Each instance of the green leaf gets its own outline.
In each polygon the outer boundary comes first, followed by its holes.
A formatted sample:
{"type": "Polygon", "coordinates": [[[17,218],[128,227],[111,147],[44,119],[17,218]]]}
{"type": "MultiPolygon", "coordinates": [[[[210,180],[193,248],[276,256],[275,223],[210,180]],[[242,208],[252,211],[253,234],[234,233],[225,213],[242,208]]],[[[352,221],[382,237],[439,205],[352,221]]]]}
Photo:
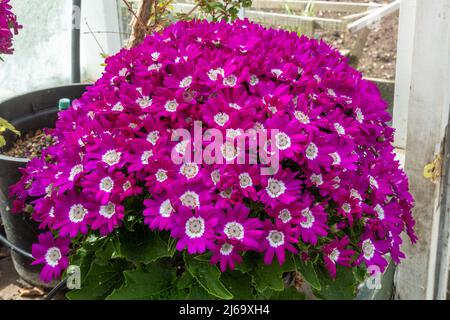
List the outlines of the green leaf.
{"type": "Polygon", "coordinates": [[[195,280],[192,276],[188,271],[186,271],[179,277],[178,277],[176,286],[178,290],[186,289],[190,287],[194,282],[195,284],[195,280]]]}
{"type": "Polygon", "coordinates": [[[239,271],[235,270],[236,271],[228,271],[222,274],[221,278],[220,278],[223,283],[227,289],[231,292],[235,299],[240,300],[249,300],[254,299],[251,276],[243,273],[239,271]]]}
{"type": "Polygon", "coordinates": [[[340,266],[337,266],[337,272],[336,279],[332,279],[324,268],[316,268],[317,275],[321,285],[321,290],[317,290],[313,289],[314,295],[320,299],[329,300],[352,300],[355,298],[356,290],[356,283],[352,269],[340,266]]]}
{"type": "Polygon", "coordinates": [[[192,276],[196,279],[200,286],[204,288],[208,293],[218,298],[227,300],[233,298],[233,296],[227,288],[223,284],[220,280],[221,273],[216,265],[212,265],[207,261],[202,261],[195,259],[189,254],[185,254],[184,259],[186,268],[192,276]]]}
{"type": "Polygon", "coordinates": [[[104,263],[96,259],[92,264],[88,273],[83,281],[81,281],[81,289],[71,291],[66,294],[66,297],[71,300],[100,300],[105,298],[115,288],[120,286],[123,281],[122,271],[124,266],[123,263],[104,263]]]}
{"type": "Polygon", "coordinates": [[[311,285],[311,287],[317,290],[321,290],[321,285],[314,267],[313,263],[309,263],[302,260],[299,256],[294,256],[294,260],[296,267],[297,272],[301,273],[301,274],[306,281],[311,285]]]}
{"type": "Polygon", "coordinates": [[[6,145],[6,141],[4,137],[1,135],[0,136],[0,148],[2,148],[6,145]]]}
{"type": "Polygon", "coordinates": [[[270,297],[271,300],[305,300],[305,298],[306,298],[304,293],[298,291],[295,287],[291,286],[282,291],[273,291],[273,293],[270,297]]]}
{"type": "Polygon", "coordinates": [[[157,232],[153,232],[144,227],[145,228],[139,228],[133,232],[128,232],[124,231],[120,236],[120,256],[125,258],[130,261],[136,263],[145,263],[145,264],[153,262],[161,258],[167,257],[171,257],[171,253],[169,251],[168,244],[162,240],[157,232]]]}
{"type": "Polygon", "coordinates": [[[187,294],[186,299],[191,300],[216,300],[218,299],[214,296],[210,294],[202,287],[198,284],[194,284],[190,289],[190,291],[188,295],[187,294]]]}
{"type": "Polygon", "coordinates": [[[139,300],[154,299],[162,292],[170,288],[175,280],[176,276],[176,270],[169,265],[168,261],[159,260],[148,265],[144,268],[139,268],[135,270],[128,270],[124,271],[125,281],[123,285],[119,289],[115,289],[107,298],[109,300],[139,300]]]}
{"type": "Polygon", "coordinates": [[[277,260],[274,260],[271,265],[265,265],[261,257],[257,262],[251,274],[253,279],[253,283],[257,291],[262,292],[268,288],[278,291],[282,291],[284,288],[284,283],[282,278],[284,270],[279,264],[277,260]]]}

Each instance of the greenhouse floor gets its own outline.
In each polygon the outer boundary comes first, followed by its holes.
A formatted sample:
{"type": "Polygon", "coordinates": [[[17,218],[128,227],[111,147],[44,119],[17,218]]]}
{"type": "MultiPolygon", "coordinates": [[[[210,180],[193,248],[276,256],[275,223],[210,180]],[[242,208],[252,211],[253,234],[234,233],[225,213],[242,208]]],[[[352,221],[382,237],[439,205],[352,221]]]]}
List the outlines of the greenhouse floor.
{"type": "Polygon", "coordinates": [[[14,269],[11,257],[8,256],[4,257],[5,253],[4,248],[0,248],[0,300],[38,300],[43,299],[45,293],[39,288],[35,288],[27,283],[21,279],[14,269]]]}

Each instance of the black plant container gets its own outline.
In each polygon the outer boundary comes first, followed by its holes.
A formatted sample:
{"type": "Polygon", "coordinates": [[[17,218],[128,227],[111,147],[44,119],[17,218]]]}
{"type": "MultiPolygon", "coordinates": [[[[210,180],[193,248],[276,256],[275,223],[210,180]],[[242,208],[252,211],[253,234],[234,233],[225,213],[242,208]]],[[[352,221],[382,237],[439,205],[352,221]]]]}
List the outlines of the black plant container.
{"type": "MultiPolygon", "coordinates": [[[[58,111],[57,106],[60,98],[78,99],[85,90],[87,84],[74,84],[65,86],[51,88],[37,91],[18,96],[7,100],[0,103],[0,117],[4,118],[12,124],[23,134],[48,127],[54,127],[58,111]]],[[[37,237],[39,233],[38,226],[35,222],[31,220],[27,214],[12,214],[10,210],[12,202],[8,197],[9,191],[9,187],[17,182],[20,178],[19,168],[24,167],[29,159],[8,157],[0,154],[0,212],[6,235],[9,241],[25,251],[30,252],[32,244],[37,242],[37,237]]],[[[12,252],[12,259],[16,270],[23,279],[32,284],[51,288],[52,284],[48,285],[43,284],[39,279],[40,266],[31,266],[32,260],[15,252],[12,252]]],[[[14,141],[13,135],[6,135],[7,143],[6,149],[11,146],[14,141]]]]}

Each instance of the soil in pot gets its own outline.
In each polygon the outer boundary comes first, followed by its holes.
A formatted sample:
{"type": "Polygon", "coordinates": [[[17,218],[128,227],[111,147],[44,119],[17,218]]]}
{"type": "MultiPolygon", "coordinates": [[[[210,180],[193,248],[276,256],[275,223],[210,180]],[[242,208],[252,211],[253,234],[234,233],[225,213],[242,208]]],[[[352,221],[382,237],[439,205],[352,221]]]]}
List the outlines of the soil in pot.
{"type": "Polygon", "coordinates": [[[21,158],[26,158],[30,159],[41,156],[42,150],[50,146],[55,142],[51,136],[47,132],[49,131],[46,129],[40,130],[25,134],[21,138],[17,139],[13,146],[2,154],[12,157],[21,158]]]}

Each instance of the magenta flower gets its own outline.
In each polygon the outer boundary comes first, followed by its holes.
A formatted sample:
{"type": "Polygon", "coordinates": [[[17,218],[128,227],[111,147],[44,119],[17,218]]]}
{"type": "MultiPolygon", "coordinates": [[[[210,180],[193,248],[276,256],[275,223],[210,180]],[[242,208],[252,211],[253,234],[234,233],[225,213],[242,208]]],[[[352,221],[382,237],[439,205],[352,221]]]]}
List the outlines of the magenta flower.
{"type": "Polygon", "coordinates": [[[55,203],[55,212],[56,220],[53,226],[54,228],[59,230],[59,234],[63,237],[68,235],[72,238],[76,237],[79,233],[86,234],[88,230],[88,225],[91,219],[90,212],[88,207],[92,206],[86,197],[76,191],[71,191],[66,195],[60,196],[55,203]]]}
{"type": "Polygon", "coordinates": [[[275,254],[280,265],[284,264],[285,258],[285,252],[286,250],[292,253],[296,254],[298,249],[294,246],[298,241],[296,234],[296,230],[287,224],[285,224],[278,222],[274,224],[267,219],[264,223],[264,237],[260,245],[260,250],[264,252],[264,263],[271,264],[275,254]]]}
{"type": "Polygon", "coordinates": [[[279,203],[289,204],[299,199],[299,193],[301,182],[296,178],[296,174],[289,170],[280,170],[273,176],[266,176],[262,177],[262,185],[263,189],[259,192],[260,200],[265,204],[273,208],[279,203]]]}
{"type": "Polygon", "coordinates": [[[387,260],[382,256],[387,253],[389,249],[389,245],[386,241],[380,240],[376,240],[372,237],[366,236],[362,238],[360,243],[361,253],[355,261],[355,264],[358,265],[364,262],[367,267],[376,266],[380,268],[380,272],[384,272],[384,271],[388,264],[387,260]]]}
{"type": "MultiPolygon", "coordinates": [[[[386,266],[384,255],[390,254],[395,263],[405,257],[400,249],[403,232],[416,242],[412,209],[415,201],[409,192],[408,179],[396,160],[393,145],[393,129],[386,123],[391,119],[377,88],[349,66],[339,52],[325,43],[280,30],[266,29],[247,20],[230,23],[194,20],[177,22],[158,33],[147,36],[142,44],[107,58],[105,72],[67,111],[59,113],[55,128],[49,131],[56,142],[21,170],[22,178],[11,190],[15,212],[34,207],[31,217],[44,229],[49,229],[55,236],[85,239],[80,235],[112,237],[111,233],[122,228],[125,211],[141,215],[136,221],[155,231],[169,231],[179,250],[187,248],[188,254],[209,253],[222,270],[233,269],[245,253],[255,251],[263,255],[266,263],[271,263],[275,254],[280,263],[284,262],[286,253],[300,251],[315,264],[325,265],[333,277],[336,265],[386,266]],[[348,239],[362,239],[359,245],[348,243],[348,239]],[[319,252],[324,259],[315,259],[319,252]]],[[[4,30],[0,13],[0,49],[4,30]]]]}
{"type": "Polygon", "coordinates": [[[143,213],[145,218],[143,222],[151,228],[149,229],[155,230],[157,229],[161,231],[164,230],[170,230],[173,222],[173,218],[175,212],[170,199],[166,197],[162,196],[163,197],[156,197],[153,199],[148,199],[144,200],[145,209],[143,213]]]}
{"type": "Polygon", "coordinates": [[[100,167],[85,177],[85,180],[81,184],[84,193],[94,196],[94,199],[103,205],[107,204],[113,198],[119,198],[120,193],[123,192],[123,187],[120,183],[120,179],[121,175],[118,173],[108,173],[104,168],[100,167]]]}
{"type": "Polygon", "coordinates": [[[211,264],[215,264],[219,263],[220,271],[225,272],[228,267],[234,271],[236,263],[242,263],[242,257],[238,254],[239,250],[236,244],[234,244],[221,240],[211,248],[212,253],[211,260],[211,264]]]}
{"type": "Polygon", "coordinates": [[[261,229],[262,225],[261,221],[256,218],[249,218],[250,211],[244,204],[238,204],[233,207],[228,207],[224,215],[219,219],[219,223],[217,229],[228,242],[233,243],[238,243],[242,247],[248,250],[258,248],[260,239],[263,233],[261,229]]]}
{"type": "Polygon", "coordinates": [[[316,245],[319,237],[325,237],[328,233],[328,229],[327,222],[328,216],[321,204],[317,205],[313,205],[311,208],[309,205],[301,211],[301,221],[299,227],[300,236],[305,243],[310,243],[316,245]]]}
{"type": "Polygon", "coordinates": [[[124,209],[123,205],[111,201],[94,206],[90,206],[92,214],[92,219],[91,228],[94,230],[99,230],[102,236],[106,235],[112,232],[115,228],[119,226],[124,217],[124,209]]]}
{"type": "Polygon", "coordinates": [[[0,54],[12,54],[14,50],[12,49],[13,36],[18,34],[18,30],[23,27],[17,22],[17,17],[12,11],[12,6],[9,4],[10,0],[2,0],[0,3],[0,54]]]}
{"type": "Polygon", "coordinates": [[[176,247],[177,250],[181,251],[187,248],[189,254],[200,253],[204,253],[207,249],[211,249],[215,235],[214,236],[215,231],[214,228],[217,224],[218,220],[214,215],[214,207],[206,206],[194,211],[185,207],[181,207],[177,213],[174,224],[172,228],[171,235],[178,240],[176,247]]]}
{"type": "Polygon", "coordinates": [[[55,240],[51,232],[47,232],[39,235],[39,243],[32,245],[32,253],[34,260],[31,265],[45,264],[40,274],[41,281],[49,282],[53,279],[60,277],[62,271],[68,268],[69,262],[68,256],[69,252],[70,239],[59,237],[55,240]]]}
{"type": "Polygon", "coordinates": [[[349,239],[346,235],[341,239],[335,238],[334,240],[324,246],[322,250],[324,263],[332,278],[336,278],[336,265],[341,265],[347,267],[351,267],[352,258],[356,253],[355,251],[348,248],[350,243],[349,239]]]}

